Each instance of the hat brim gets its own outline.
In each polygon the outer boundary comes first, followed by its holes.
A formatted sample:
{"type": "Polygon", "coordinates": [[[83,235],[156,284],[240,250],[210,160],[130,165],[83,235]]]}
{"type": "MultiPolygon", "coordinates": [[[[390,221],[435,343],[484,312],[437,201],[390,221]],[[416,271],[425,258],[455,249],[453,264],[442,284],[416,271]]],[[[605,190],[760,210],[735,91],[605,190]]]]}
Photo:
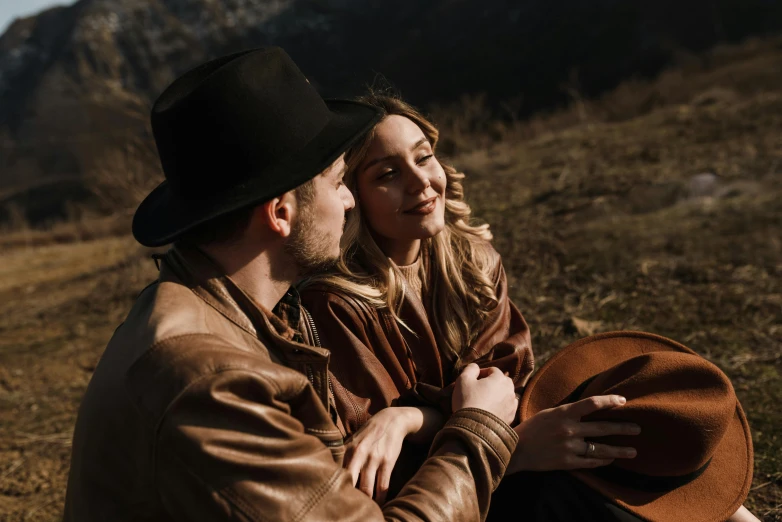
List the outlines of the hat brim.
{"type": "Polygon", "coordinates": [[[256,178],[207,200],[199,201],[183,200],[175,195],[167,181],[161,183],[140,204],[134,216],[132,230],[137,242],[149,247],[157,247],[173,242],[184,233],[201,224],[227,213],[267,201],[299,186],[313,178],[328,167],[380,119],[379,111],[365,104],[344,100],[325,100],[332,114],[329,123],[298,153],[278,163],[256,178]]]}
{"type": "MultiPolygon", "coordinates": [[[[645,520],[654,521],[686,519],[690,522],[703,522],[727,519],[742,505],[748,494],[751,485],[753,472],[753,452],[749,427],[745,414],[737,400],[735,414],[709,465],[703,473],[691,482],[667,492],[653,492],[641,491],[600,478],[586,470],[570,472],[576,477],[611,501],[645,520]]],[[[580,340],[559,351],[533,376],[525,389],[520,406],[521,420],[525,421],[540,411],[560,405],[582,383],[591,377],[635,356],[660,351],[676,351],[695,354],[692,350],[672,340],[649,333],[624,331],[600,334],[580,340]]],[[[676,443],[673,435],[670,443],[676,443]]]]}

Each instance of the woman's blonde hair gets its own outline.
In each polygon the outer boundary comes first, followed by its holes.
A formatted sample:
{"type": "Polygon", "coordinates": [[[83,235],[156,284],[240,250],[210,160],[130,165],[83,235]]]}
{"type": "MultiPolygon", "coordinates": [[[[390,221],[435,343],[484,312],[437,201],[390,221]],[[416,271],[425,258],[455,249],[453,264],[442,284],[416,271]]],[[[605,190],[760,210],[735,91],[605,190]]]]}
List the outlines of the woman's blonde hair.
{"type": "MultiPolygon", "coordinates": [[[[424,294],[430,301],[430,323],[445,356],[454,361],[456,367],[477,336],[489,312],[498,305],[492,278],[495,265],[494,252],[488,244],[492,237],[487,224],[475,225],[470,218],[471,210],[465,201],[462,181],[465,176],[449,165],[440,162],[447,180],[445,196],[445,228],[439,234],[421,241],[421,278],[424,294]]],[[[360,201],[356,196],[356,208],[349,212],[341,242],[341,256],[334,272],[314,277],[303,284],[325,283],[379,308],[387,309],[400,324],[407,328],[398,315],[405,293],[404,279],[398,268],[378,246],[362,214],[360,201]]],[[[389,115],[404,116],[418,125],[435,151],[439,135],[438,129],[417,110],[405,102],[395,97],[371,93],[357,100],[381,109],[384,118],[389,115]]],[[[345,153],[346,171],[344,181],[350,190],[357,196],[358,168],[364,161],[375,132],[374,128],[345,153]]]]}

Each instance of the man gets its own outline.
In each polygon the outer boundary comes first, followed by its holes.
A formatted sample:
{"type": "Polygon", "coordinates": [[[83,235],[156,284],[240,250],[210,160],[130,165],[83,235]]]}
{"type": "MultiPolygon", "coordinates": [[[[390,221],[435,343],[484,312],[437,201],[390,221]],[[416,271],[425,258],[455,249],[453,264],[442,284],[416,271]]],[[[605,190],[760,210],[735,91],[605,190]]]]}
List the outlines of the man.
{"type": "Polygon", "coordinates": [[[502,476],[518,438],[508,425],[517,408],[512,382],[496,370],[480,371],[472,364],[457,381],[453,401],[453,414],[433,443],[430,458],[396,498],[381,508],[353,486],[349,475],[340,468],[344,448],[329,389],[328,351],[317,346],[290,285],[298,278],[336,260],[345,212],[354,206],[353,198],[341,181],[344,151],[379,117],[369,106],[343,101],[324,102],[282,49],[269,48],[230,55],[204,64],[176,80],[158,99],[152,111],[152,125],[166,179],[140,206],[134,218],[134,236],[144,245],[176,244],[162,258],[159,280],[142,292],[126,320],[114,334],[88,388],[77,419],[65,510],[66,522],[129,520],[289,521],[310,520],[476,520],[485,517],[491,493],[502,476]]]}

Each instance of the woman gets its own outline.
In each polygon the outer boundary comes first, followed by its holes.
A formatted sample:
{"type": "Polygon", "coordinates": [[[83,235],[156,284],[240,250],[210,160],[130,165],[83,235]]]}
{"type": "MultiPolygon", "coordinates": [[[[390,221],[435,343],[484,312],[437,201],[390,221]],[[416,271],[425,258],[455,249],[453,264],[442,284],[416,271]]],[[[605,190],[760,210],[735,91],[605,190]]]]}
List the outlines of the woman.
{"type": "MultiPolygon", "coordinates": [[[[346,153],[346,182],[356,198],[356,207],[348,216],[343,237],[343,253],[335,271],[305,282],[301,288],[302,300],[315,340],[332,351],[330,363],[333,397],[346,437],[352,437],[345,463],[358,487],[381,503],[396,492],[426,456],[426,448],[449,412],[451,386],[460,369],[472,361],[483,367],[495,366],[512,377],[520,392],[534,368],[529,330],[520,312],[509,299],[507,281],[500,257],[491,246],[489,226],[472,224],[462,185],[463,175],[434,157],[439,131],[417,111],[397,98],[373,95],[360,99],[381,109],[385,115],[372,131],[346,153]]],[[[588,443],[583,438],[615,434],[637,434],[641,427],[627,423],[580,423],[581,415],[621,405],[623,398],[611,394],[547,410],[515,427],[520,439],[504,482],[517,506],[522,487],[531,499],[541,496],[535,488],[538,476],[516,472],[562,470],[603,466],[618,458],[634,458],[635,449],[588,443]]],[[[618,513],[562,474],[547,479],[557,481],[558,491],[573,490],[568,495],[583,513],[590,511],[599,519],[636,520],[630,514],[618,513]]]]}

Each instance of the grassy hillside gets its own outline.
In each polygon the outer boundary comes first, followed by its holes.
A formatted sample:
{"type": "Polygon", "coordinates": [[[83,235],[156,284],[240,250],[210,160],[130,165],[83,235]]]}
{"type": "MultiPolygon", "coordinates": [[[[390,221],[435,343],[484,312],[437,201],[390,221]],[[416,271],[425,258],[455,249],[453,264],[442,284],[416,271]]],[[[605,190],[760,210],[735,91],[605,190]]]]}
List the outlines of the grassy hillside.
{"type": "MultiPolygon", "coordinates": [[[[747,504],[762,520],[782,520],[782,252],[782,48],[777,41],[717,52],[667,73],[651,84],[629,83],[599,101],[581,101],[575,94],[573,109],[509,127],[448,120],[443,133],[453,139],[454,163],[468,174],[467,193],[476,215],[490,223],[512,284],[512,296],[529,321],[539,363],[570,341],[594,332],[636,328],[679,339],[721,367],[729,374],[751,422],[755,447],[755,478],[747,504]]],[[[0,521],[57,520],[63,503],[73,425],[78,402],[109,336],[127,312],[137,292],[156,275],[148,252],[123,235],[116,236],[117,224],[83,222],[59,226],[49,235],[24,230],[2,235],[0,259],[0,521]]]]}

